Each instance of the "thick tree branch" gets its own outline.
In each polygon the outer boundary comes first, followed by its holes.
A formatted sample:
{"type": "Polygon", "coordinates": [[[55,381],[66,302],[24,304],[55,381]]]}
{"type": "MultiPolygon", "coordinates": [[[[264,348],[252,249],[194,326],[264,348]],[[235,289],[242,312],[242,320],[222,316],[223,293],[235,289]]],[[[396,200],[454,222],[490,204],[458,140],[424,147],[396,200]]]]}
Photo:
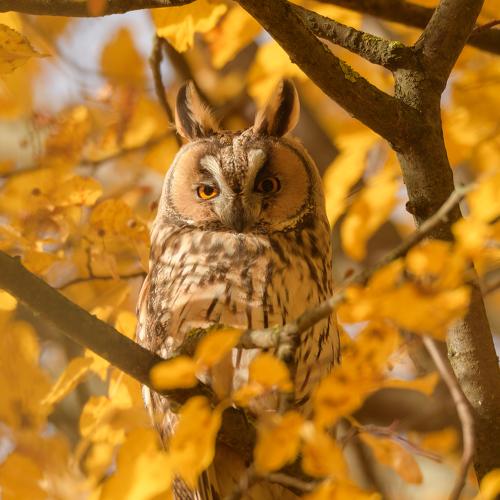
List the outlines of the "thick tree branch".
{"type": "MultiPolygon", "coordinates": [[[[433,9],[400,0],[317,0],[350,9],[355,11],[413,27],[424,29],[431,18],[433,13],[433,9]]],[[[0,12],[14,11],[27,14],[84,17],[90,17],[87,7],[87,0],[0,0],[0,12]]],[[[149,8],[156,8],[185,5],[193,2],[196,0],[108,0],[106,7],[101,15],[108,15],[149,8]]],[[[500,54],[500,29],[482,29],[478,27],[471,35],[467,43],[482,50],[500,54]]]]}
{"type": "Polygon", "coordinates": [[[304,23],[297,13],[293,5],[285,0],[238,0],[239,4],[253,16],[266,29],[288,54],[293,62],[297,64],[325,93],[333,99],[349,113],[392,143],[397,144],[402,142],[402,138],[405,134],[403,114],[411,114],[412,110],[371,84],[331,52],[313,33],[304,23]]]}
{"type": "MultiPolygon", "coordinates": [[[[323,3],[332,4],[383,19],[417,28],[425,29],[431,18],[435,10],[423,6],[402,0],[317,0],[323,3]]],[[[500,30],[490,30],[481,31],[474,31],[467,41],[468,44],[480,49],[498,54],[500,54],[500,30]]]]}
{"type": "Polygon", "coordinates": [[[478,16],[481,10],[484,0],[441,0],[427,26],[416,43],[414,48],[421,53],[420,59],[427,74],[439,82],[442,91],[443,91],[450,73],[467,40],[471,34],[478,16]]]}
{"type": "MultiPolygon", "coordinates": [[[[88,0],[0,0],[0,12],[14,11],[27,14],[65,16],[76,17],[92,17],[88,10],[88,0]]],[[[179,6],[191,3],[196,0],[107,0],[101,15],[106,15],[124,13],[135,10],[150,8],[155,8],[179,6]]]]}
{"type": "MultiPolygon", "coordinates": [[[[452,67],[472,30],[484,0],[442,0],[428,27],[416,46],[416,53],[422,63],[411,69],[399,69],[395,71],[395,96],[418,111],[418,119],[411,121],[407,130],[412,130],[406,143],[397,152],[409,198],[407,208],[414,216],[418,226],[434,213],[454,189],[453,172],[450,166],[443,136],[440,105],[441,95],[452,67]]],[[[464,318],[456,322],[447,337],[448,354],[453,369],[462,389],[473,409],[477,444],[474,460],[476,473],[480,479],[490,470],[500,466],[500,458],[496,443],[500,442],[500,371],[483,300],[475,272],[472,268],[471,295],[468,312],[464,318]]],[[[443,223],[439,225],[430,233],[430,237],[448,240],[453,240],[452,224],[462,216],[458,206],[443,223]]]]}
{"type": "Polygon", "coordinates": [[[327,40],[361,56],[372,63],[377,64],[392,70],[396,68],[411,65],[415,59],[413,51],[400,42],[389,41],[377,36],[366,33],[358,30],[299,6],[295,4],[294,9],[296,13],[313,33],[320,38],[327,40]]]}

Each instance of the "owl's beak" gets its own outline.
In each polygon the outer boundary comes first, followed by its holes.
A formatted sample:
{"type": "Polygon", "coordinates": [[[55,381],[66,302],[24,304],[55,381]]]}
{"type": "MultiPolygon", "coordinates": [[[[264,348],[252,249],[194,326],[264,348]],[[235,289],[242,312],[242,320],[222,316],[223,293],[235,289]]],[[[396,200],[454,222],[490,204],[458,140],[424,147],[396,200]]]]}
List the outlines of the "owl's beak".
{"type": "Polygon", "coordinates": [[[227,226],[232,229],[238,233],[242,233],[251,226],[254,222],[253,217],[249,217],[240,197],[236,197],[234,201],[227,206],[224,211],[224,221],[227,226]]]}

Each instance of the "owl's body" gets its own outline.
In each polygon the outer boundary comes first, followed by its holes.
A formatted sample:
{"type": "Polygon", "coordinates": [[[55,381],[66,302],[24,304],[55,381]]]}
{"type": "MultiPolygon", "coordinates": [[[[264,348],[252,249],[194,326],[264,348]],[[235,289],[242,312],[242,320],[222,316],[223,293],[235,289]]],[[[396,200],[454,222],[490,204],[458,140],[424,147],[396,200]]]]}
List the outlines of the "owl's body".
{"type": "MultiPolygon", "coordinates": [[[[326,217],[319,175],[312,161],[298,142],[280,137],[293,125],[293,113],[298,101],[291,82],[284,82],[272,105],[258,118],[253,128],[240,133],[216,132],[200,107],[196,118],[194,88],[180,93],[177,105],[177,125],[192,141],[181,149],[166,177],[157,217],[153,225],[150,270],[140,297],[138,341],[145,347],[167,358],[178,353],[187,334],[195,328],[205,328],[217,324],[243,329],[259,329],[287,323],[332,294],[330,230],[326,217]]],[[[298,408],[307,408],[312,389],[329,371],[339,354],[338,337],[334,317],[329,317],[302,334],[296,356],[295,398],[298,408]]],[[[227,450],[217,455],[210,480],[211,486],[200,485],[200,491],[192,494],[179,482],[176,489],[176,498],[210,498],[228,495],[244,465],[227,450]]],[[[245,351],[236,350],[210,372],[208,382],[221,399],[246,382],[249,363],[258,350],[245,351]]],[[[145,389],[145,401],[163,438],[167,440],[176,420],[167,399],[145,389]]],[[[259,491],[254,498],[286,498],[283,491],[269,485],[267,493],[259,491]]],[[[276,410],[276,400],[271,398],[264,410],[276,410]]]]}

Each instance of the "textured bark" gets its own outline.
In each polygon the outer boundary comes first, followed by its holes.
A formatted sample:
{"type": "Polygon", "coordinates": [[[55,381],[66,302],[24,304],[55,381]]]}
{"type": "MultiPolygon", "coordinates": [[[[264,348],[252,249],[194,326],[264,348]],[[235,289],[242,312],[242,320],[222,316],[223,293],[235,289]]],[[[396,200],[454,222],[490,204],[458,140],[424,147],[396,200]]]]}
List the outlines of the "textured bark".
{"type": "MultiPolygon", "coordinates": [[[[444,142],[440,114],[440,99],[450,72],[468,37],[482,6],[482,0],[442,0],[427,28],[415,45],[415,51],[421,64],[413,69],[402,69],[395,72],[396,82],[396,97],[419,112],[419,120],[410,120],[408,142],[397,150],[409,198],[408,209],[413,215],[418,226],[435,211],[454,189],[453,178],[444,142]]],[[[476,434],[475,470],[481,479],[489,470],[500,466],[500,454],[497,446],[500,441],[500,372],[491,333],[478,284],[472,286],[471,302],[467,316],[456,323],[449,333],[447,341],[450,361],[457,378],[474,411],[476,434]]],[[[452,240],[451,225],[461,216],[458,208],[431,233],[431,237],[452,240]]]]}

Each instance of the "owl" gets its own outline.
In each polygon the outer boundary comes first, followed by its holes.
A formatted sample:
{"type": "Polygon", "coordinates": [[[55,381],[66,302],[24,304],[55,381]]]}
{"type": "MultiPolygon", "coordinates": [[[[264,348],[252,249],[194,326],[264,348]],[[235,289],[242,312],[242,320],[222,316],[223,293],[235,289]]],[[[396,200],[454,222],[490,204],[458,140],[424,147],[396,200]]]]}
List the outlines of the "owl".
{"type": "MultiPolygon", "coordinates": [[[[137,338],[141,345],[165,358],[177,355],[189,331],[218,324],[243,329],[261,329],[285,324],[332,295],[332,263],[331,234],[326,215],[321,179],[314,162],[299,142],[287,135],[296,125],[299,115],[299,100],[294,84],[284,79],[277,88],[250,128],[236,132],[220,130],[215,119],[191,82],[183,86],[177,95],[175,117],[177,132],[188,141],[179,151],[166,175],[156,217],[152,226],[150,268],[139,298],[138,311],[139,324],[137,338]]],[[[296,354],[295,406],[307,413],[312,389],[330,370],[339,357],[339,339],[335,318],[330,316],[299,336],[296,354]]],[[[217,448],[214,463],[201,479],[198,490],[190,491],[180,479],[173,484],[176,499],[200,499],[223,498],[231,492],[245,466],[232,451],[217,448]]],[[[235,350],[211,371],[208,382],[221,398],[244,384],[248,376],[248,365],[259,350],[235,350]]],[[[177,416],[170,409],[168,399],[144,388],[144,402],[165,442],[175,426],[177,416]]],[[[276,485],[260,483],[249,491],[247,499],[296,498],[292,492],[276,485]]],[[[276,411],[276,401],[269,399],[267,411],[276,411]]]]}

